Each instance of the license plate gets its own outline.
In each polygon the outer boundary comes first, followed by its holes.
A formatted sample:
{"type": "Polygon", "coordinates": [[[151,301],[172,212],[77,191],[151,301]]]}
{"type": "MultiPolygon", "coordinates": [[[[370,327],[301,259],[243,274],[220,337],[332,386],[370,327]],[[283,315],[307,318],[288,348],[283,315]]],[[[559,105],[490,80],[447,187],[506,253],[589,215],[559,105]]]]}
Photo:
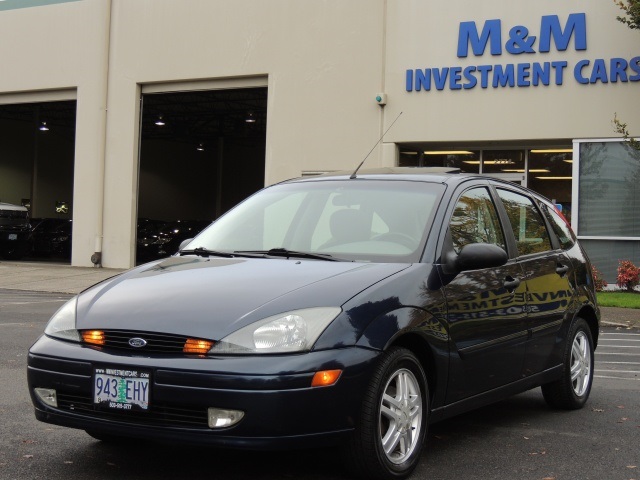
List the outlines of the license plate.
{"type": "Polygon", "coordinates": [[[8,234],[8,240],[17,240],[18,236],[17,234],[8,234]]]}
{"type": "Polygon", "coordinates": [[[149,372],[119,368],[105,368],[95,368],[93,377],[94,393],[94,404],[101,407],[109,409],[126,411],[127,410],[139,410],[146,411],[149,407],[150,381],[150,376],[149,372]]]}

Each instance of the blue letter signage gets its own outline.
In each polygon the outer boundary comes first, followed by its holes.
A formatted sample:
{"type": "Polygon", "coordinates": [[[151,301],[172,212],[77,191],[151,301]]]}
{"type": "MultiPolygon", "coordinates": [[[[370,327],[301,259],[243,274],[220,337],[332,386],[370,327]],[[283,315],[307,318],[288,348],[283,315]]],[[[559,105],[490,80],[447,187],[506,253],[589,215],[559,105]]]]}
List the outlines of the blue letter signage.
{"type": "MultiPolygon", "coordinates": [[[[501,19],[486,20],[480,28],[474,20],[459,23],[457,50],[457,58],[482,57],[488,52],[491,56],[498,57],[506,54],[520,57],[518,62],[437,67],[406,70],[405,81],[407,91],[456,90],[468,90],[479,86],[483,88],[512,88],[546,86],[553,84],[562,85],[565,78],[565,71],[569,66],[568,61],[545,59],[541,62],[524,60],[531,55],[553,52],[564,52],[572,48],[575,52],[587,50],[587,26],[585,13],[571,13],[563,24],[558,15],[546,15],[541,17],[538,31],[533,31],[526,25],[516,25],[504,31],[501,19]]],[[[629,60],[622,58],[581,60],[568,69],[577,83],[584,84],[627,82],[640,82],[640,55],[629,60]]]]}

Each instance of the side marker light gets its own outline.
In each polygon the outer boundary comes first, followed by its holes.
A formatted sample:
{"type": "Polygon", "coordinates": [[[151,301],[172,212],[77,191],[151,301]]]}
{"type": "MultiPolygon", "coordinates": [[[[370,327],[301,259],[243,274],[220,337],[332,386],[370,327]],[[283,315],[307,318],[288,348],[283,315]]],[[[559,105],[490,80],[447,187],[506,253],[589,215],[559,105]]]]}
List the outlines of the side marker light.
{"type": "Polygon", "coordinates": [[[335,384],[338,380],[342,374],[342,370],[326,370],[324,371],[320,371],[315,373],[312,381],[311,387],[317,387],[330,386],[335,384]]]}

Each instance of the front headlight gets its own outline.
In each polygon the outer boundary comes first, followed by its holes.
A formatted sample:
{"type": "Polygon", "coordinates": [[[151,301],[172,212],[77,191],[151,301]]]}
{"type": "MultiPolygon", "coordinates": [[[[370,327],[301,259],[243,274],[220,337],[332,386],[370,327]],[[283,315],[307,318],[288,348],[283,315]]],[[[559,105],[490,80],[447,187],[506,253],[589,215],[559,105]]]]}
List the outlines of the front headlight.
{"type": "Polygon", "coordinates": [[[45,329],[45,334],[52,337],[71,341],[80,342],[80,337],[79,333],[76,329],[76,315],[77,297],[74,297],[63,305],[52,317],[49,321],[45,329]]]}
{"type": "Polygon", "coordinates": [[[245,354],[268,353],[283,353],[308,351],[328,325],[341,313],[341,309],[337,307],[320,307],[293,311],[280,314],[264,319],[242,328],[222,339],[213,346],[208,353],[215,354],[245,354]]]}

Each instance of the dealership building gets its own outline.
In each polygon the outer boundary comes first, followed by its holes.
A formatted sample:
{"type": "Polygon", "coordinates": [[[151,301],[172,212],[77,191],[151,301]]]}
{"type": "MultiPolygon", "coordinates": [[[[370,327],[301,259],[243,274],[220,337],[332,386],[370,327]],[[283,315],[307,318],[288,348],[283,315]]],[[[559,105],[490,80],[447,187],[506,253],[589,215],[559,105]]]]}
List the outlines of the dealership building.
{"type": "Polygon", "coordinates": [[[640,33],[615,20],[623,13],[612,1],[592,0],[485,1],[361,0],[0,0],[0,139],[0,202],[29,205],[32,218],[66,218],[72,221],[71,265],[89,267],[99,251],[103,267],[125,268],[135,265],[141,222],[211,221],[261,187],[297,176],[354,169],[382,136],[382,140],[367,159],[366,167],[443,166],[500,177],[522,184],[554,200],[569,219],[596,266],[614,283],[618,259],[628,259],[640,264],[640,155],[614,131],[614,117],[627,124],[632,135],[640,132],[640,33]]]}

